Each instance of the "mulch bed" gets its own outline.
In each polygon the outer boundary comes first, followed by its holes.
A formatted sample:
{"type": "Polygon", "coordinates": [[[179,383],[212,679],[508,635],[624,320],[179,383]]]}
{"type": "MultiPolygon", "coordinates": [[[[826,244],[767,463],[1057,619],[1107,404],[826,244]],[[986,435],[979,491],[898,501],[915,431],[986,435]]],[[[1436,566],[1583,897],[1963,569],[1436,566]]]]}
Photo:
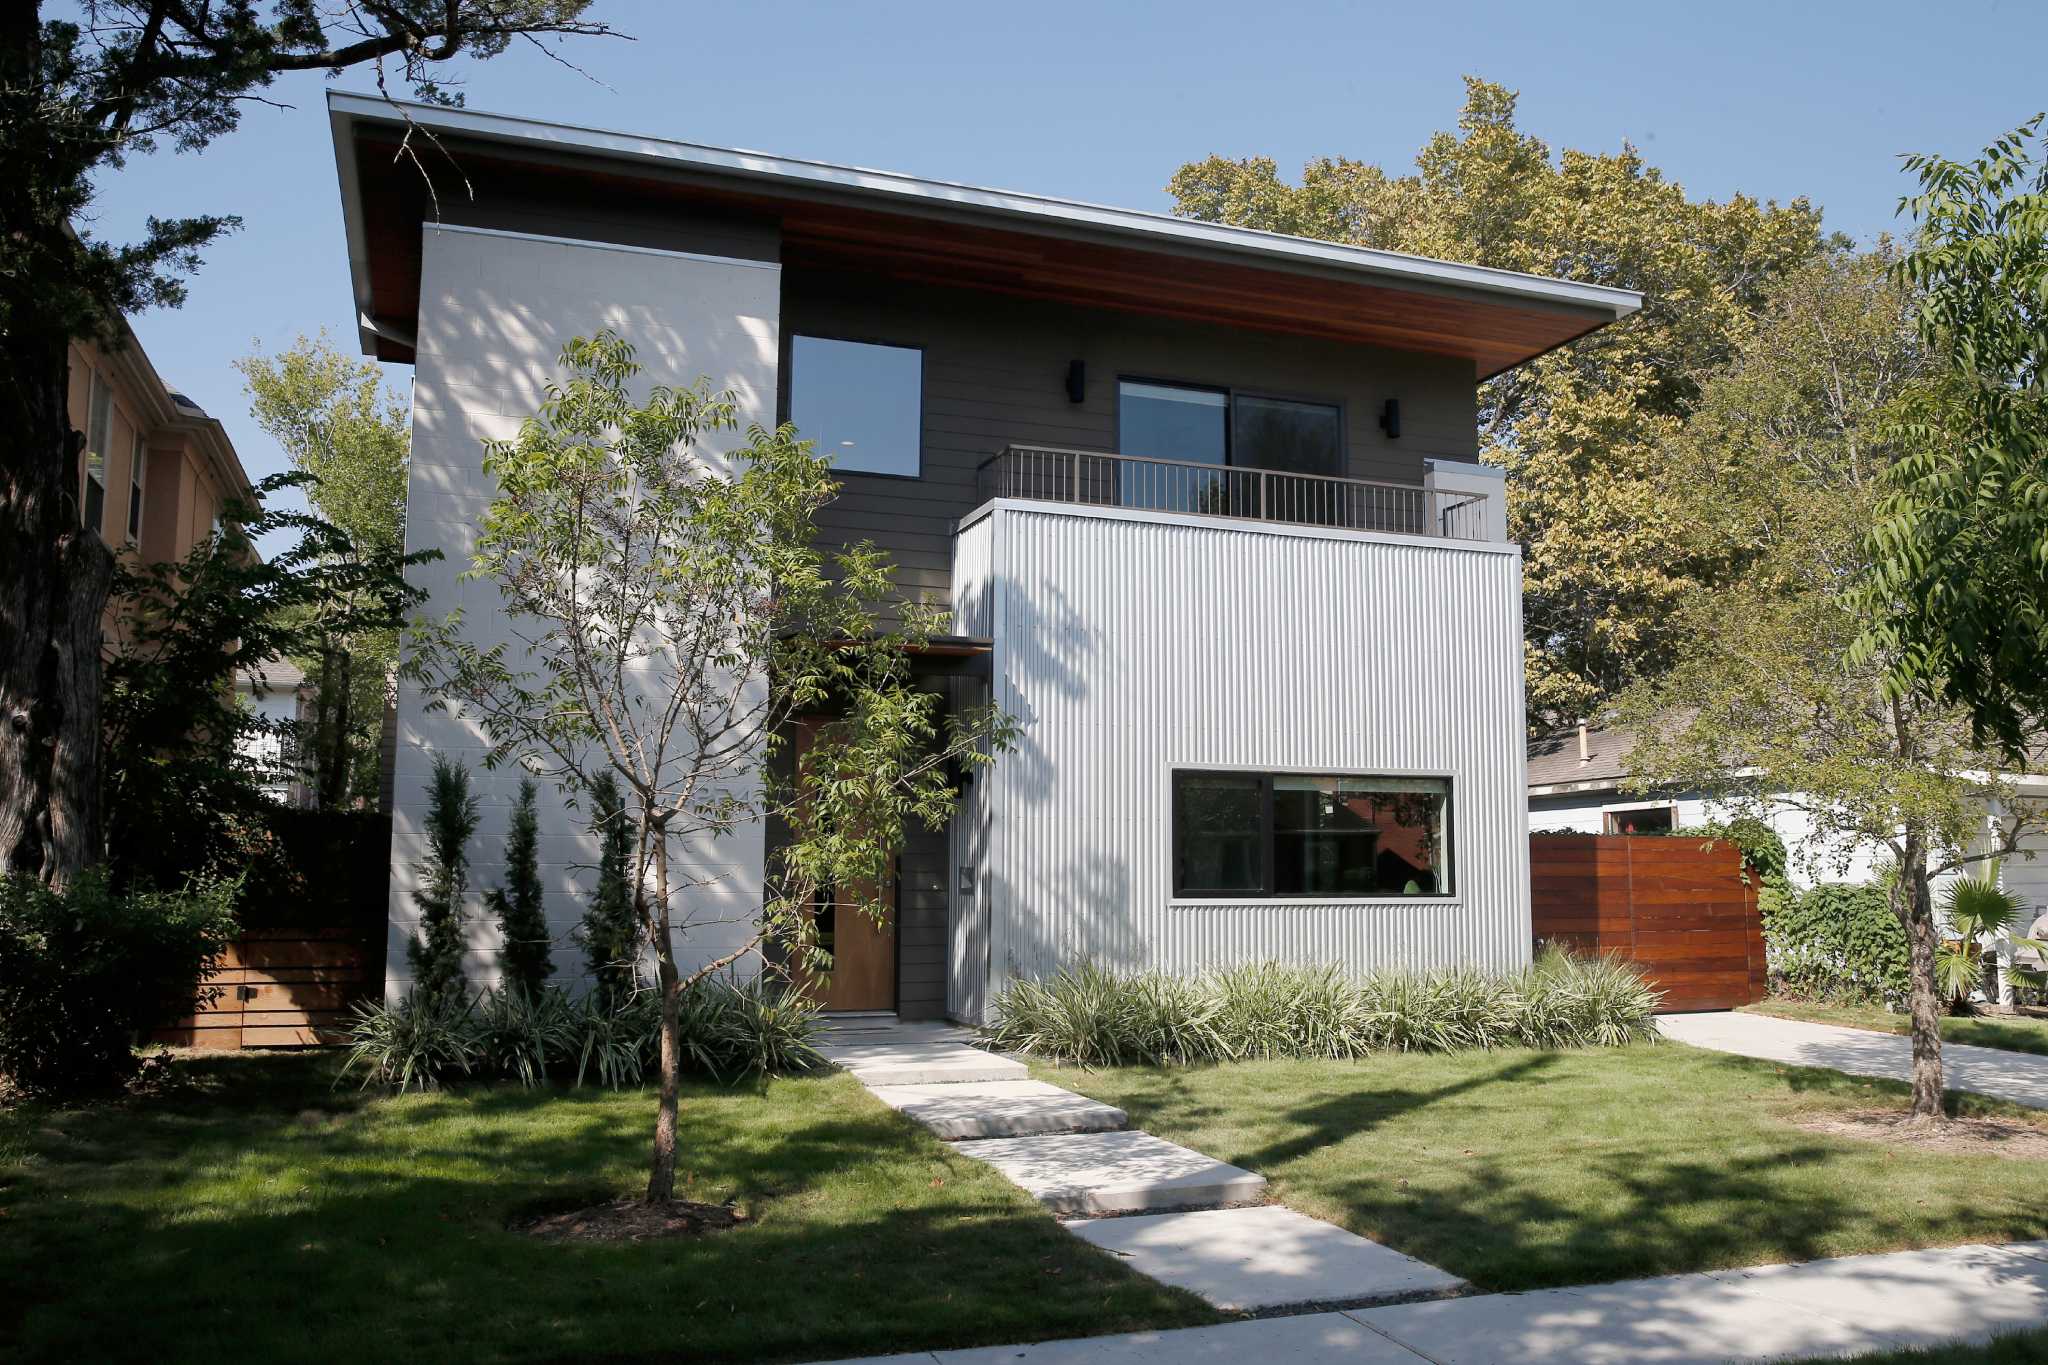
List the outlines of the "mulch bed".
{"type": "Polygon", "coordinates": [[[633,1197],[604,1204],[547,1214],[521,1224],[518,1230],[539,1239],[559,1241],[634,1242],[671,1237],[700,1235],[733,1229],[748,1222],[747,1215],[731,1206],[675,1200],[662,1204],[651,1204],[633,1197]]]}
{"type": "Polygon", "coordinates": [[[1804,1130],[1938,1152],[1993,1155],[2024,1159],[2048,1159],[2048,1130],[2030,1123],[2007,1119],[1956,1117],[1935,1125],[1916,1126],[1907,1112],[1896,1110],[1862,1110],[1798,1124],[1804,1130]]]}

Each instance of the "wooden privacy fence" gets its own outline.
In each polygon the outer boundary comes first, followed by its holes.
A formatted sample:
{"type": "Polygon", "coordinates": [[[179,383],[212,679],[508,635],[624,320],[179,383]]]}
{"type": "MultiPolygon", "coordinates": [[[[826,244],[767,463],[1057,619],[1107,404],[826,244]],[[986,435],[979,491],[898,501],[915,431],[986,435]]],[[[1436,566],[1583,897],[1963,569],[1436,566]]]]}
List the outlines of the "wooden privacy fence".
{"type": "Polygon", "coordinates": [[[249,930],[228,948],[220,969],[204,984],[218,988],[216,1000],[195,999],[193,1013],[155,1035],[158,1041],[181,1046],[221,1049],[308,1046],[332,1044],[351,1004],[381,992],[381,962],[374,965],[359,933],[349,929],[278,928],[249,930]]]}
{"type": "Polygon", "coordinates": [[[1612,952],[1635,963],[1664,995],[1661,1012],[1726,1009],[1758,1001],[1766,993],[1766,962],[1755,883],[1744,876],[1741,852],[1731,843],[1684,836],[1537,834],[1531,836],[1533,930],[1537,941],[1553,940],[1588,953],[1612,952]]]}

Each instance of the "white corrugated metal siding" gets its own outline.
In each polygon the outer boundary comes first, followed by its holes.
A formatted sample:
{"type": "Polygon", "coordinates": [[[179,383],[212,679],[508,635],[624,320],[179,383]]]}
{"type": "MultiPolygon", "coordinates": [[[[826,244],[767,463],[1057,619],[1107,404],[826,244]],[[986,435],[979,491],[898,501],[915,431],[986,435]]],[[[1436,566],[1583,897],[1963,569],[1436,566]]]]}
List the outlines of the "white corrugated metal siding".
{"type": "Polygon", "coordinates": [[[1019,744],[984,779],[991,824],[986,860],[992,989],[1011,975],[1035,976],[1078,960],[1182,970],[1239,960],[1337,961],[1359,970],[1381,964],[1519,966],[1531,954],[1518,548],[1028,503],[997,502],[961,530],[955,604],[994,637],[997,698],[1023,725],[1019,744]],[[1454,895],[1446,899],[1174,901],[1171,876],[1171,771],[1184,766],[1450,776],[1453,786],[1451,829],[1454,895]]]}

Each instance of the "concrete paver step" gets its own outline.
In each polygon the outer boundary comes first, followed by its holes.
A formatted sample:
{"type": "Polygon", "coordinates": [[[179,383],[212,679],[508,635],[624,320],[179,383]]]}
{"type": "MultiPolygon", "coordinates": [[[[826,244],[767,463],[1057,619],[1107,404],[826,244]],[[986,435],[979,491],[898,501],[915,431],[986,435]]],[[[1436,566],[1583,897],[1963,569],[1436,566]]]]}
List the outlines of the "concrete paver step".
{"type": "Polygon", "coordinates": [[[1120,1130],[1127,1124],[1124,1111],[1038,1080],[1006,1080],[1002,1081],[870,1086],[873,1095],[946,1140],[968,1140],[1120,1130]]]}
{"type": "Polygon", "coordinates": [[[893,1041],[824,1043],[818,1049],[827,1060],[846,1069],[869,1087],[1029,1080],[1028,1068],[1020,1062],[951,1041],[909,1042],[893,1041]]]}
{"type": "Polygon", "coordinates": [[[1154,1279],[1194,1292],[1225,1311],[1255,1311],[1316,1305],[1359,1305],[1447,1295],[1467,1287],[1464,1280],[1378,1243],[1277,1205],[1124,1217],[1071,1223],[1068,1228],[1082,1239],[1126,1259],[1133,1268],[1154,1279]]]}
{"type": "Polygon", "coordinates": [[[1055,1212],[1075,1214],[1145,1212],[1257,1202],[1267,1186],[1264,1177],[1142,1132],[1125,1131],[960,1142],[958,1151],[989,1163],[1055,1212]]]}

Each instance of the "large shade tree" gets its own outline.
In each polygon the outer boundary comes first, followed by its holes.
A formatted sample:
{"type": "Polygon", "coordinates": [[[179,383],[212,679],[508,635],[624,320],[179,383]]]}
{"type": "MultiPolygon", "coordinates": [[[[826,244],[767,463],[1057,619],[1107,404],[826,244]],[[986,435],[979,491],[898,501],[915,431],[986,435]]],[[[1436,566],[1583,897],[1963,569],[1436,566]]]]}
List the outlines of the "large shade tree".
{"type": "MultiPolygon", "coordinates": [[[[251,355],[235,363],[245,378],[256,420],[307,478],[306,497],[320,517],[343,533],[340,550],[362,563],[395,556],[402,550],[411,418],[406,400],[386,387],[378,363],[341,354],[323,333],[316,339],[303,336],[277,355],[251,355]]],[[[307,764],[317,802],[324,809],[342,809],[351,798],[374,799],[377,793],[379,740],[397,653],[397,630],[372,625],[347,602],[322,603],[333,615],[307,617],[301,638],[312,648],[299,658],[317,682],[307,764]]]]}
{"type": "Polygon", "coordinates": [[[1849,589],[1869,570],[1867,530],[1896,466],[1911,453],[1900,436],[1941,400],[1934,361],[1908,321],[1913,302],[1887,248],[1864,257],[1835,252],[1784,281],[1772,308],[1727,365],[1707,380],[1692,419],[1664,447],[1675,488],[1672,507],[1694,537],[1740,568],[1726,583],[1685,593],[1673,612],[1679,640],[1670,669],[1625,691],[1617,710],[1639,739],[1630,757],[1638,787],[1673,785],[1712,790],[1740,814],[1792,809],[1806,817],[1816,875],[1839,874],[1854,849],[1882,849],[1894,870],[1888,892],[1908,945],[1914,1117],[1939,1122],[1943,1092],[1933,879],[2008,854],[2041,825],[2041,814],[1974,738],[1968,710],[1931,695],[1888,687],[1888,655],[1850,656],[1865,621],[1849,589]]]}
{"type": "Polygon", "coordinates": [[[1297,183],[1282,181],[1271,158],[1211,158],[1182,167],[1169,185],[1179,212],[1192,217],[1638,290],[1646,296],[1641,314],[1500,376],[1480,390],[1481,455],[1508,469],[1510,530],[1524,545],[1528,694],[1532,722],[1549,726],[1587,715],[1631,677],[1663,667],[1674,642],[1669,610],[1692,584],[1715,578],[1719,567],[1685,539],[1669,508],[1671,485],[1660,448],[1698,400],[1701,381],[1747,337],[1774,281],[1814,258],[1823,245],[1818,212],[1801,199],[1783,207],[1737,195],[1721,203],[1692,199],[1629,145],[1612,154],[1552,149],[1516,126],[1516,95],[1498,85],[1470,78],[1457,132],[1438,133],[1421,149],[1412,175],[1341,157],[1312,160],[1297,183]]]}
{"type": "Polygon", "coordinates": [[[36,0],[0,6],[0,318],[0,733],[0,870],[61,886],[104,853],[99,798],[100,626],[114,559],[93,528],[81,527],[77,498],[80,444],[67,413],[69,345],[76,340],[116,345],[120,314],[179,303],[204,247],[240,224],[227,214],[152,219],[139,241],[111,242],[93,236],[88,219],[96,186],[138,154],[197,151],[236,128],[246,106],[288,73],[374,65],[381,86],[388,67],[423,98],[452,99],[442,84],[457,58],[498,56],[517,40],[607,31],[582,17],[590,0],[396,0],[340,5],[305,0],[84,0],[51,18],[36,0]]]}

